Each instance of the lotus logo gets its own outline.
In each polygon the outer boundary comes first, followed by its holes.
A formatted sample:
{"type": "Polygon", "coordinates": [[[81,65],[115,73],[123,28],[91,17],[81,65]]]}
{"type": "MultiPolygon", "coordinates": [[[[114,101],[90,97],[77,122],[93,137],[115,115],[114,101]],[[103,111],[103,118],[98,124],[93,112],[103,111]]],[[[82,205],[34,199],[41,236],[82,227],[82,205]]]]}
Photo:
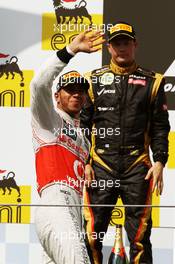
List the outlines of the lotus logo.
{"type": "MultiPolygon", "coordinates": [[[[0,187],[3,191],[3,194],[1,195],[5,195],[8,189],[8,194],[11,195],[12,189],[16,189],[17,193],[18,193],[18,197],[22,196],[21,195],[19,186],[17,185],[15,179],[14,180],[15,174],[13,171],[11,171],[6,174],[8,175],[3,175],[2,178],[2,180],[0,180],[0,187]]],[[[5,170],[0,170],[0,173],[4,173],[7,171],[5,170]]]]}
{"type": "MultiPolygon", "coordinates": [[[[10,76],[12,80],[13,79],[15,78],[15,74],[19,74],[21,78],[21,81],[20,86],[22,87],[24,86],[23,79],[24,81],[23,73],[20,69],[17,63],[18,62],[18,58],[15,56],[13,56],[9,59],[11,60],[6,60],[6,63],[2,64],[0,64],[0,78],[4,75],[5,75],[7,80],[8,80],[10,76]]],[[[0,58],[5,58],[9,56],[10,55],[1,54],[0,52],[0,58]]]]}
{"type": "Polygon", "coordinates": [[[92,24],[92,18],[90,14],[88,12],[86,8],[87,2],[84,0],[53,0],[55,11],[58,25],[59,24],[66,24],[70,23],[74,18],[74,24],[78,23],[78,19],[80,19],[80,23],[82,24],[83,23],[83,19],[84,17],[88,18],[91,26],[92,24]]]}

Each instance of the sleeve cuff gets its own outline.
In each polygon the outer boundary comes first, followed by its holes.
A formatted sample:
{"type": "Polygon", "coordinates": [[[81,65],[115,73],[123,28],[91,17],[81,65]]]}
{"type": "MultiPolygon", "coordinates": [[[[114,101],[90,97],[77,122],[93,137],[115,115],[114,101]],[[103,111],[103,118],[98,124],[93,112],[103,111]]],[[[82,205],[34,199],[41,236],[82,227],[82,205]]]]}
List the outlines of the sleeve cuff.
{"type": "Polygon", "coordinates": [[[73,55],[74,53],[67,47],[65,47],[61,50],[57,51],[57,53],[56,53],[58,58],[62,61],[62,62],[67,63],[71,60],[69,59],[72,59],[74,55],[73,55]]]}
{"type": "Polygon", "coordinates": [[[153,158],[154,162],[159,161],[160,162],[165,166],[166,163],[168,159],[168,154],[165,152],[159,152],[161,153],[157,153],[153,155],[153,158]]]}
{"type": "Polygon", "coordinates": [[[75,56],[75,53],[68,47],[70,46],[66,46],[66,49],[69,54],[73,56],[75,56]]]}

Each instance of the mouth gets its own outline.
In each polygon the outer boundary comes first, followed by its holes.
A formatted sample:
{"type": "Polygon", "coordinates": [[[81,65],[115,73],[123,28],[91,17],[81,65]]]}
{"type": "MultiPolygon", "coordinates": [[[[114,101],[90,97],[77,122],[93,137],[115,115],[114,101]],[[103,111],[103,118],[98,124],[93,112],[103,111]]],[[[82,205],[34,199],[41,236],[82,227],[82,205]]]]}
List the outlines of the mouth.
{"type": "Polygon", "coordinates": [[[120,52],[119,57],[126,57],[128,55],[125,53],[121,53],[120,52]]]}
{"type": "Polygon", "coordinates": [[[77,104],[81,104],[81,100],[74,99],[76,100],[72,100],[71,102],[77,104]]]}

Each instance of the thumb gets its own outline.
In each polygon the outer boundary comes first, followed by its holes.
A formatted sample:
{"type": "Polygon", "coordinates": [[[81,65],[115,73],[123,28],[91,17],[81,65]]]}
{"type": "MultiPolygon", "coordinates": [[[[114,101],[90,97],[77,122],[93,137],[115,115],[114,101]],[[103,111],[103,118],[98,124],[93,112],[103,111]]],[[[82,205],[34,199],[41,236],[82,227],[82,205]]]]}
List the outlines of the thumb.
{"type": "Polygon", "coordinates": [[[152,174],[152,169],[151,167],[148,171],[147,176],[146,174],[145,180],[149,180],[151,178],[152,174]]]}
{"type": "Polygon", "coordinates": [[[95,174],[93,169],[91,169],[91,176],[92,180],[95,180],[95,174]]]}
{"type": "Polygon", "coordinates": [[[92,171],[91,166],[88,166],[88,164],[85,168],[85,180],[90,181],[92,177],[92,171]]]}

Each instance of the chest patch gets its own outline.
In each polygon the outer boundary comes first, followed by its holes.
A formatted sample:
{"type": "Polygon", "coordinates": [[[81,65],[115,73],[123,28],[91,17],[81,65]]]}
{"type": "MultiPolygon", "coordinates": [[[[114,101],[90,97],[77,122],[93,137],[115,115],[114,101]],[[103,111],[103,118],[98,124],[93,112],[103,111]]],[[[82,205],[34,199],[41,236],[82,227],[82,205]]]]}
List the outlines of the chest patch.
{"type": "Polygon", "coordinates": [[[114,79],[114,74],[110,72],[106,72],[108,73],[104,73],[100,78],[100,83],[104,85],[111,85],[113,83],[114,79]]]}
{"type": "Polygon", "coordinates": [[[140,85],[145,86],[146,86],[146,80],[142,79],[138,79],[130,78],[128,80],[128,84],[140,85]]]}

